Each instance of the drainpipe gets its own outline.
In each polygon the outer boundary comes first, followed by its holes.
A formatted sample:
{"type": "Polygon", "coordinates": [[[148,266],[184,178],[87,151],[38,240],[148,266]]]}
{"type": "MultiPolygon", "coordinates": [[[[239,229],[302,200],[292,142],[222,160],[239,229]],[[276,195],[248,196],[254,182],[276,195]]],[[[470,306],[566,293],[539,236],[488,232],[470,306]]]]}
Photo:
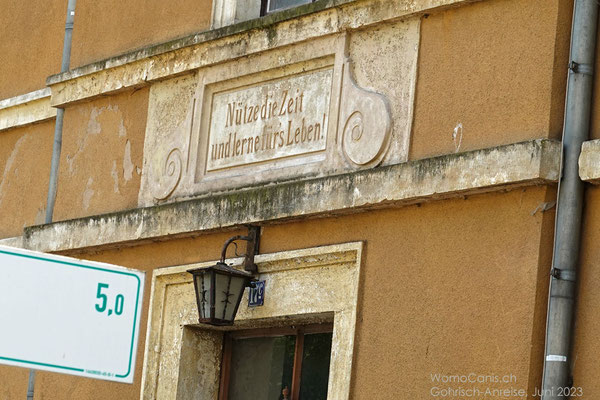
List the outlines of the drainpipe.
{"type": "MultiPolygon", "coordinates": [[[[51,164],[45,221],[46,224],[52,222],[54,208],[57,190],[59,164],[62,144],[62,133],[64,114],[64,108],[58,108],[55,124],[53,150],[51,164]]],[[[68,0],[67,9],[61,68],[61,73],[69,71],[73,27],[74,23],[76,0],[68,0]]],[[[30,368],[29,375],[27,395],[27,400],[34,400],[35,370],[30,368]]]]}
{"type": "MultiPolygon", "coordinates": [[[[62,142],[62,133],[64,114],[64,108],[58,108],[55,125],[53,152],[52,156],[50,177],[47,200],[45,223],[52,223],[53,213],[56,198],[58,178],[58,173],[62,142]]],[[[68,0],[67,12],[61,69],[61,73],[69,71],[71,49],[72,35],[74,20],[76,0],[68,0]]]]}
{"type": "Polygon", "coordinates": [[[571,38],[570,59],[563,133],[561,166],[562,174],[559,183],[553,257],[548,304],[542,394],[542,400],[557,400],[570,398],[564,394],[564,388],[569,388],[572,384],[570,351],[572,343],[576,288],[577,284],[576,275],[579,255],[584,189],[584,183],[579,179],[578,161],[582,144],[588,138],[589,132],[594,64],[598,17],[598,0],[575,0],[571,38]]]}

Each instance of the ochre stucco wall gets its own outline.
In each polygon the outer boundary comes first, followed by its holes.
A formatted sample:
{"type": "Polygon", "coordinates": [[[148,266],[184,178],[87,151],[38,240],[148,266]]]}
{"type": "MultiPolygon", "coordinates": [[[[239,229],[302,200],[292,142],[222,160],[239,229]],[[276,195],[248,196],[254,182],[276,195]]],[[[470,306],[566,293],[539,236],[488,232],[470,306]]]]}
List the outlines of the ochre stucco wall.
{"type": "MultiPolygon", "coordinates": [[[[366,242],[361,277],[352,395],[352,399],[386,399],[391,397],[417,399],[430,399],[431,373],[511,373],[517,377],[516,387],[532,389],[538,381],[543,355],[543,333],[547,287],[546,275],[552,240],[553,212],[530,214],[540,203],[554,198],[554,191],[540,186],[498,194],[491,194],[359,214],[265,226],[261,240],[261,253],[265,253],[362,240],[366,242]]],[[[148,271],[144,307],[147,311],[152,268],[217,259],[224,239],[238,232],[223,232],[190,239],[181,239],[82,255],[86,258],[119,264],[148,271]]],[[[138,399],[147,315],[145,310],[141,323],[141,337],[134,385],[115,384],[42,372],[38,374],[36,391],[43,399],[102,398],[138,399]]],[[[0,369],[0,376],[15,378],[7,393],[16,397],[26,385],[26,374],[11,369],[5,376],[0,369]]]]}
{"type": "Polygon", "coordinates": [[[600,381],[598,377],[600,373],[597,360],[600,353],[600,342],[597,337],[600,330],[600,316],[597,312],[600,308],[600,257],[600,215],[600,187],[588,185],[586,189],[581,246],[577,309],[575,319],[575,330],[574,349],[572,357],[572,362],[574,366],[574,386],[582,388],[584,398],[600,398],[600,381]]]}
{"type": "Polygon", "coordinates": [[[0,100],[43,88],[47,77],[60,71],[61,60],[67,2],[63,0],[44,0],[43,2],[15,0],[0,0],[0,17],[2,21],[0,28],[0,100]]]}
{"type": "Polygon", "coordinates": [[[92,1],[88,0],[77,2],[75,25],[73,36],[71,66],[75,67],[115,56],[131,50],[158,43],[208,29],[210,25],[211,9],[212,0],[174,0],[170,1],[146,0],[114,0],[92,1]]]}
{"type": "Polygon", "coordinates": [[[431,14],[422,20],[413,131],[410,158],[417,159],[454,152],[488,147],[542,137],[560,138],[567,68],[572,1],[562,0],[553,1],[541,0],[490,0],[431,14]],[[458,124],[462,124],[462,140],[460,128],[455,141],[453,133],[458,124]]]}
{"type": "Polygon", "coordinates": [[[47,122],[0,132],[0,238],[20,236],[24,227],[44,222],[54,130],[54,120],[47,122]]]}
{"type": "Polygon", "coordinates": [[[553,213],[530,215],[540,202],[551,201],[555,195],[554,190],[532,188],[499,195],[479,196],[467,199],[435,203],[363,215],[357,218],[337,218],[266,228],[261,251],[266,252],[355,240],[366,240],[366,257],[363,264],[352,394],[353,399],[384,399],[394,397],[412,399],[430,399],[431,373],[455,374],[477,372],[517,375],[518,386],[532,390],[537,381],[536,371],[529,371],[530,364],[539,370],[543,356],[543,332],[547,286],[544,279],[538,287],[540,276],[546,276],[552,241],[553,213]],[[528,372],[533,380],[527,384],[528,372]]]}
{"type": "MultiPolygon", "coordinates": [[[[160,1],[130,0],[126,1],[114,0],[93,1],[85,0],[77,2],[71,54],[71,69],[149,45],[161,43],[172,39],[208,29],[210,25],[212,0],[190,0],[160,1]]],[[[25,2],[17,0],[0,0],[0,8],[3,16],[11,16],[3,19],[0,28],[0,100],[43,88],[47,77],[60,72],[66,14],[67,0],[45,0],[42,6],[35,2],[25,2]]]]}
{"type": "Polygon", "coordinates": [[[136,207],[140,183],[149,88],[137,90],[125,92],[109,97],[99,98],[94,101],[75,105],[66,109],[63,131],[63,138],[57,198],[54,213],[54,221],[99,214],[136,207]]]}

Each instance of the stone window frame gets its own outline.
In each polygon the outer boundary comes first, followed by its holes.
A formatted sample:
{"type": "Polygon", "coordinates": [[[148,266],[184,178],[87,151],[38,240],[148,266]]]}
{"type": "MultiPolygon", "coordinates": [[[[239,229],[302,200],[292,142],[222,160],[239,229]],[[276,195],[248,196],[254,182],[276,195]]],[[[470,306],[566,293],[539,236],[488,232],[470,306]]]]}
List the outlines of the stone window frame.
{"type": "Polygon", "coordinates": [[[262,0],[213,0],[212,14],[211,19],[211,28],[216,29],[240,22],[261,17],[261,12],[262,0]]]}
{"type": "MultiPolygon", "coordinates": [[[[215,327],[197,324],[198,316],[191,276],[186,270],[193,267],[213,265],[213,262],[156,269],[153,274],[143,369],[141,399],[174,399],[183,400],[201,398],[214,399],[218,396],[224,332],[234,330],[333,322],[333,332],[328,394],[328,400],[349,400],[351,383],[359,283],[363,242],[353,242],[256,256],[260,279],[266,281],[265,306],[250,309],[244,301],[240,305],[235,324],[231,327],[215,327]],[[307,292],[313,296],[307,301],[307,292]]],[[[241,264],[241,259],[232,259],[227,261],[241,264]]]]}
{"type": "Polygon", "coordinates": [[[311,0],[307,3],[297,5],[286,8],[278,9],[269,13],[267,10],[267,4],[269,0],[214,0],[213,3],[211,21],[211,28],[215,29],[241,22],[259,18],[263,16],[286,10],[314,2],[317,0],[311,0]]]}

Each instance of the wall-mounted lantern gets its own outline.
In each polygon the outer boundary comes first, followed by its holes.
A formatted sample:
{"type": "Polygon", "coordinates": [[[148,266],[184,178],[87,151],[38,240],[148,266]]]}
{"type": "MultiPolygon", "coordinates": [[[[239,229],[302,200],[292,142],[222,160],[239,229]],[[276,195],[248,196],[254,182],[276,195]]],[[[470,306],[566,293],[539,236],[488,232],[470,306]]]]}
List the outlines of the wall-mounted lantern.
{"type": "Polygon", "coordinates": [[[193,280],[196,296],[199,315],[199,322],[214,325],[232,325],[235,318],[245,288],[252,285],[257,268],[254,262],[254,255],[258,253],[260,234],[260,227],[250,226],[248,236],[235,236],[228,239],[223,246],[220,261],[209,267],[191,269],[187,271],[193,275],[193,280]],[[228,246],[238,240],[244,240],[248,242],[243,266],[245,271],[234,268],[225,263],[226,254],[228,246]]]}

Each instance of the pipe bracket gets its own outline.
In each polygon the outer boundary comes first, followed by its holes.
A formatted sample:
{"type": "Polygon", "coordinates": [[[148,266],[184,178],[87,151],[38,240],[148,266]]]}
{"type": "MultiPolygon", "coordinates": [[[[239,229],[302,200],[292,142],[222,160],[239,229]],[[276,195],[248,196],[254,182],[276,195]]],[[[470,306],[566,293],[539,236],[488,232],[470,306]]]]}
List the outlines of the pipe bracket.
{"type": "Polygon", "coordinates": [[[592,76],[593,74],[594,68],[593,70],[593,65],[591,64],[578,63],[572,60],[569,64],[569,69],[571,73],[578,73],[592,76]]]}
{"type": "Polygon", "coordinates": [[[568,281],[572,282],[576,282],[576,272],[573,270],[567,270],[555,268],[552,268],[550,274],[553,278],[560,280],[568,281]]]}

